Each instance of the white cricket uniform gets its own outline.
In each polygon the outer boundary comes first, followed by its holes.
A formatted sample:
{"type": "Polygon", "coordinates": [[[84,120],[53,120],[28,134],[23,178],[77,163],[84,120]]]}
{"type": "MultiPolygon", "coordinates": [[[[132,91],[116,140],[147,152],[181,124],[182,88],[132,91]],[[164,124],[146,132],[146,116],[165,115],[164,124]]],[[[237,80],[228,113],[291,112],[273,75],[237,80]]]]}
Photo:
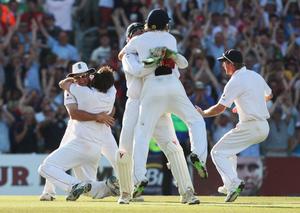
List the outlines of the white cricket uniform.
{"type": "MultiPolygon", "coordinates": [[[[85,181],[96,181],[96,179],[97,167],[92,167],[88,164],[86,165],[82,165],[78,167],[73,168],[74,175],[80,180],[85,181]]],[[[93,188],[90,193],[86,194],[94,198],[103,198],[111,195],[110,189],[109,189],[105,183],[105,181],[98,181],[93,184],[93,188]]],[[[73,126],[72,125],[72,119],[69,119],[68,122],[64,135],[61,141],[60,146],[62,146],[66,143],[70,141],[71,137],[75,138],[74,134],[71,134],[73,126]]],[[[43,194],[47,194],[47,193],[53,196],[57,195],[56,194],[55,187],[51,182],[46,179],[45,185],[44,187],[43,194]]],[[[72,94],[67,91],[64,91],[64,105],[66,106],[72,104],[77,104],[77,100],[76,99],[72,94]]],[[[111,158],[111,154],[110,152],[106,153],[104,152],[102,153],[106,158],[110,159],[111,158]]]]}
{"type": "MultiPolygon", "coordinates": [[[[123,117],[123,124],[121,132],[119,146],[120,150],[127,152],[131,157],[132,155],[134,130],[138,120],[141,90],[143,86],[143,82],[142,78],[138,77],[143,69],[143,64],[139,62],[138,56],[135,54],[125,54],[122,59],[122,63],[125,73],[127,88],[127,95],[128,99],[126,103],[125,111],[123,117]]],[[[178,184],[179,193],[184,194],[189,186],[192,190],[193,187],[185,159],[184,154],[176,136],[170,114],[165,114],[160,117],[155,129],[153,136],[157,141],[158,145],[167,157],[170,162],[173,174],[178,184]]],[[[138,164],[134,169],[134,173],[143,172],[144,168],[140,168],[138,164]]],[[[120,192],[127,192],[122,187],[122,180],[120,175],[120,192]]],[[[184,67],[188,64],[185,58],[184,61],[180,61],[184,67]]],[[[134,178],[133,182],[137,185],[138,179],[134,178]]],[[[127,168],[131,170],[131,165],[127,168]]]]}
{"type": "Polygon", "coordinates": [[[266,105],[265,96],[269,96],[271,93],[271,89],[260,75],[253,71],[245,69],[247,67],[242,67],[233,74],[224,89],[224,91],[218,103],[230,108],[233,102],[235,103],[239,117],[239,122],[234,129],[231,130],[222,137],[216,144],[211,151],[212,160],[221,176],[225,186],[229,191],[235,189],[240,184],[241,180],[238,178],[236,170],[236,160],[233,161],[229,159],[236,159],[236,154],[250,146],[250,145],[259,143],[266,139],[269,132],[269,126],[267,120],[270,116],[266,105]]]}
{"type": "MultiPolygon", "coordinates": [[[[138,114],[140,102],[140,97],[143,86],[143,82],[142,78],[137,77],[140,73],[143,68],[142,62],[140,63],[137,54],[125,54],[123,58],[122,63],[124,70],[126,79],[127,91],[127,97],[128,97],[123,117],[122,127],[119,146],[121,150],[125,150],[128,154],[132,155],[134,129],[137,123],[138,118],[138,114]]],[[[160,122],[164,122],[159,125],[165,127],[163,128],[155,129],[154,134],[158,134],[158,132],[163,132],[164,137],[163,142],[172,141],[178,141],[171,120],[170,115],[164,114],[161,118],[160,122]],[[170,122],[165,123],[168,119],[170,122]],[[169,127],[168,124],[172,124],[169,127]]],[[[157,142],[160,143],[160,141],[157,142]]]]}
{"type": "MultiPolygon", "coordinates": [[[[137,181],[145,180],[146,168],[146,164],[148,152],[149,142],[153,133],[154,128],[157,122],[162,115],[168,112],[178,115],[188,126],[190,130],[191,148],[192,152],[198,155],[201,161],[206,162],[207,152],[207,138],[204,119],[197,111],[187,96],[183,86],[177,76],[178,70],[177,66],[173,69],[173,73],[168,75],[155,76],[154,70],[149,74],[148,70],[145,69],[144,84],[141,92],[139,117],[137,125],[135,130],[133,154],[134,162],[134,168],[144,168],[140,171],[135,171],[135,177],[137,181]]],[[[140,62],[149,57],[150,49],[164,46],[176,52],[177,52],[177,46],[176,39],[170,33],[161,31],[156,31],[152,32],[147,32],[131,39],[125,47],[125,52],[130,53],[137,53],[140,62]]]]}
{"type": "MultiPolygon", "coordinates": [[[[48,179],[53,183],[64,190],[69,191],[73,185],[82,181],[83,180],[92,180],[92,189],[90,193],[94,198],[101,198],[102,196],[96,190],[102,187],[104,183],[96,182],[96,175],[99,159],[102,154],[107,157],[114,169],[115,167],[115,159],[114,157],[117,150],[117,145],[110,128],[104,124],[93,121],[82,121],[70,120],[71,124],[69,122],[70,127],[62,141],[63,144],[46,158],[40,168],[41,175],[48,179]],[[81,167],[76,174],[78,179],[65,173],[68,169],[81,167]]],[[[116,89],[113,87],[109,89],[107,93],[100,93],[95,89],[72,84],[70,87],[71,94],[75,96],[78,105],[78,109],[92,113],[111,112],[115,101],[116,89]]]]}

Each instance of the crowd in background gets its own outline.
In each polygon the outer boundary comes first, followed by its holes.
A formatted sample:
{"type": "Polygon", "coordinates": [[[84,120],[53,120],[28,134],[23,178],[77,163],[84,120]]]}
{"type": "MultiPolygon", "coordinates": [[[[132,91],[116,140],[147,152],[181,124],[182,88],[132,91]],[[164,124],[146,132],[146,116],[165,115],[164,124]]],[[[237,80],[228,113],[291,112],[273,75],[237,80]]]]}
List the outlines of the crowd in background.
{"type": "MultiPolygon", "coordinates": [[[[247,156],[300,156],[300,0],[290,0],[146,0],[5,0],[0,5],[0,153],[47,153],[57,148],[66,128],[68,116],[63,104],[63,94],[57,83],[70,72],[71,65],[79,60],[85,61],[92,67],[98,68],[103,65],[110,65],[114,70],[117,91],[116,108],[116,120],[113,132],[118,141],[126,98],[126,84],[122,67],[117,55],[125,44],[125,29],[131,22],[144,22],[150,10],[156,8],[164,8],[172,18],[169,31],[176,37],[178,44],[178,51],[188,59],[189,65],[187,69],[181,71],[181,80],[192,103],[205,109],[217,102],[228,79],[216,58],[222,55],[225,50],[235,48],[242,51],[247,68],[259,73],[264,77],[272,89],[274,97],[268,104],[271,116],[269,120],[270,128],[269,137],[261,144],[252,146],[240,155],[247,156]]],[[[229,110],[217,117],[205,119],[210,147],[228,131],[234,127],[238,119],[236,114],[229,110]]],[[[180,119],[173,114],[174,125],[179,139],[184,147],[188,143],[188,129],[180,119]]]]}

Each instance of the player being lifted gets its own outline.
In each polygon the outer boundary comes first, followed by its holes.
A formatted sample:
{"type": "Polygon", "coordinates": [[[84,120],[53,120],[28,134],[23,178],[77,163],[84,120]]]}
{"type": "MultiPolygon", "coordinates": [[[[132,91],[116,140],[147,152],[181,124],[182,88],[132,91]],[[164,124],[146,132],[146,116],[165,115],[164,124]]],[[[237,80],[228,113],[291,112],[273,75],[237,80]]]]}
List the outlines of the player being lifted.
{"type": "MultiPolygon", "coordinates": [[[[207,154],[207,139],[204,119],[197,111],[188,98],[183,87],[178,77],[178,68],[173,64],[165,65],[159,64],[159,66],[151,71],[144,68],[142,74],[144,82],[140,100],[140,108],[138,121],[135,129],[133,155],[134,160],[133,164],[135,188],[139,192],[145,183],[146,165],[149,143],[151,137],[155,126],[160,117],[165,113],[173,113],[179,116],[188,125],[190,132],[192,154],[191,159],[201,178],[207,178],[207,173],[205,165],[207,154]]],[[[152,49],[160,47],[165,47],[177,53],[177,45],[175,37],[168,33],[168,24],[170,19],[165,11],[160,9],[155,9],[150,12],[146,21],[146,32],[141,35],[130,40],[123,49],[126,53],[136,53],[140,61],[147,61],[152,49]]]]}
{"type": "MultiPolygon", "coordinates": [[[[118,201],[121,204],[128,204],[130,200],[133,186],[132,179],[132,155],[134,130],[137,123],[140,101],[141,92],[143,84],[143,80],[140,76],[143,69],[144,64],[140,62],[136,53],[132,54],[124,52],[120,56],[126,77],[127,89],[127,96],[128,98],[123,118],[123,125],[120,137],[119,150],[116,156],[117,158],[117,168],[119,180],[121,196],[118,201]]],[[[176,180],[181,198],[181,203],[198,204],[199,202],[198,198],[194,196],[194,190],[187,166],[183,151],[177,139],[170,116],[167,114],[162,114],[155,127],[155,130],[153,135],[161,149],[167,157],[170,163],[171,170],[176,180]]],[[[128,40],[143,33],[144,29],[143,24],[137,23],[132,23],[127,29],[126,35],[128,40]]],[[[187,62],[185,58],[178,54],[173,58],[181,68],[187,67],[187,62]]],[[[146,179],[133,193],[133,198],[139,197],[147,183],[146,179]]],[[[154,70],[153,66],[157,67],[156,63],[152,60],[152,64],[148,64],[150,72],[154,70]]]]}

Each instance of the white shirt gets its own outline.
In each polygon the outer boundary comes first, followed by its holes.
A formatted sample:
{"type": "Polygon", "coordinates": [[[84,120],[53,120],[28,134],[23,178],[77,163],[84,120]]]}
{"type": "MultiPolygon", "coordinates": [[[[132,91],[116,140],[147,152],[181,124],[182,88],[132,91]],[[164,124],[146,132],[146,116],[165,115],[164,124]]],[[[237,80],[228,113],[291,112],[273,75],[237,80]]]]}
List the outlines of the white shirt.
{"type": "MultiPolygon", "coordinates": [[[[91,113],[98,113],[105,112],[109,113],[112,111],[116,95],[116,90],[114,86],[109,89],[106,93],[102,93],[97,90],[93,88],[85,87],[80,86],[76,84],[71,84],[70,89],[70,93],[77,99],[78,109],[91,113]]],[[[73,130],[73,134],[75,134],[77,138],[92,141],[99,142],[101,135],[99,131],[104,130],[108,130],[108,128],[110,132],[110,127],[107,127],[105,124],[94,121],[82,121],[72,120],[73,130]]]]}
{"type": "Polygon", "coordinates": [[[91,57],[91,61],[98,62],[96,63],[102,64],[106,62],[109,58],[111,53],[111,48],[109,47],[103,47],[101,46],[97,48],[98,49],[93,50],[91,57]]]}
{"type": "Polygon", "coordinates": [[[77,104],[77,100],[76,99],[72,94],[67,91],[64,91],[64,104],[65,106],[69,104],[77,104]]]}
{"type": "Polygon", "coordinates": [[[264,120],[270,117],[265,99],[265,96],[270,96],[272,91],[265,81],[260,75],[253,71],[245,69],[247,67],[242,67],[241,69],[236,71],[225,86],[224,90],[219,103],[229,108],[230,108],[233,102],[235,103],[239,117],[240,122],[255,120],[264,120]]]}
{"type": "MultiPolygon", "coordinates": [[[[164,31],[149,31],[151,32],[146,32],[141,35],[135,37],[130,40],[126,45],[124,49],[126,53],[137,53],[139,58],[139,62],[144,60],[150,56],[150,49],[158,47],[166,47],[171,50],[178,52],[177,49],[177,43],[175,37],[169,33],[164,31]]],[[[156,69],[152,68],[154,69],[144,69],[141,74],[141,75],[146,77],[146,78],[150,76],[154,76],[154,70],[156,69]]],[[[173,73],[178,73],[178,69],[176,65],[174,69],[173,68],[173,73]]]]}
{"type": "Polygon", "coordinates": [[[113,8],[114,6],[114,1],[112,0],[99,0],[98,5],[100,7],[113,8]]]}
{"type": "MultiPolygon", "coordinates": [[[[122,64],[125,74],[127,88],[127,92],[126,94],[128,98],[135,99],[139,99],[140,97],[143,85],[143,82],[141,77],[143,73],[143,69],[147,69],[143,67],[143,63],[140,62],[137,54],[127,54],[126,52],[122,59],[122,64]]],[[[183,68],[187,67],[188,63],[186,59],[182,55],[178,54],[176,63],[177,63],[179,68],[183,68]]],[[[180,75],[180,74],[178,70],[176,70],[175,73],[179,79],[180,75]]]]}
{"type": "Polygon", "coordinates": [[[70,31],[72,30],[72,16],[71,18],[72,7],[75,1],[76,0],[59,0],[61,1],[53,0],[46,0],[45,5],[46,10],[50,13],[54,15],[55,19],[55,25],[61,27],[63,30],[70,31]]]}
{"type": "Polygon", "coordinates": [[[76,98],[78,106],[78,109],[91,113],[98,113],[105,112],[109,113],[112,111],[115,99],[116,91],[115,87],[114,86],[109,89],[106,93],[99,92],[99,91],[93,88],[86,87],[80,86],[76,84],[71,84],[70,89],[70,93],[76,98]]]}
{"type": "Polygon", "coordinates": [[[122,64],[124,71],[126,80],[127,92],[126,94],[128,98],[135,99],[139,99],[140,97],[143,84],[142,78],[136,76],[140,75],[139,74],[139,71],[143,69],[142,63],[139,63],[139,60],[137,54],[125,54],[122,59],[122,64]]]}

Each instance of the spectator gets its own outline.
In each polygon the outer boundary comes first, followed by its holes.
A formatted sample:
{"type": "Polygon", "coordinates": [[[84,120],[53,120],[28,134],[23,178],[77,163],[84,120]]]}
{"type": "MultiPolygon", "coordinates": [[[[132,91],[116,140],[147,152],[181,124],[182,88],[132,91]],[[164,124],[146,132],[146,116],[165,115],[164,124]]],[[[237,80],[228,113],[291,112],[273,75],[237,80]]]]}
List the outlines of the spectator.
{"type": "Polygon", "coordinates": [[[288,142],[290,138],[290,136],[288,133],[288,127],[290,123],[290,118],[288,117],[283,120],[283,118],[282,120],[283,110],[279,107],[277,107],[271,116],[270,122],[270,130],[269,135],[265,142],[261,144],[265,155],[266,156],[280,157],[284,157],[288,156],[288,142]]]}
{"type": "MultiPolygon", "coordinates": [[[[43,108],[42,116],[45,117],[40,122],[37,127],[37,130],[43,142],[43,151],[47,153],[51,153],[53,151],[58,148],[65,131],[67,125],[63,119],[65,118],[59,115],[61,114],[56,114],[53,110],[49,104],[48,106],[43,108]]],[[[59,111],[63,110],[65,109],[61,107],[60,106],[59,111]]]]}
{"type": "Polygon", "coordinates": [[[100,43],[99,47],[94,50],[93,51],[91,55],[91,56],[90,60],[93,66],[98,66],[107,63],[111,53],[110,40],[109,35],[107,34],[103,34],[105,35],[100,35],[100,43]]]}
{"type": "Polygon", "coordinates": [[[4,100],[0,99],[0,133],[1,131],[0,138],[0,153],[9,153],[10,151],[11,142],[10,141],[10,128],[13,123],[15,120],[12,114],[7,110],[7,106],[5,105],[3,105],[3,101],[4,100]]]}
{"type": "Polygon", "coordinates": [[[111,22],[111,18],[114,6],[114,0],[108,0],[102,1],[104,0],[99,0],[98,3],[99,12],[100,16],[100,23],[104,24],[102,25],[106,27],[112,24],[111,22]]]}
{"type": "Polygon", "coordinates": [[[57,26],[61,28],[63,30],[67,32],[73,31],[72,30],[72,8],[75,1],[76,0],[62,0],[58,1],[54,0],[46,0],[44,5],[45,9],[48,13],[53,14],[55,18],[55,26],[57,26]]]}
{"type": "Polygon", "coordinates": [[[213,123],[211,134],[212,132],[212,143],[210,144],[211,146],[212,147],[222,136],[234,127],[234,123],[231,120],[231,114],[227,111],[225,111],[225,112],[215,119],[214,124],[213,123]]]}
{"type": "Polygon", "coordinates": [[[16,121],[14,125],[13,135],[14,141],[13,145],[12,150],[15,153],[31,153],[35,152],[35,154],[38,150],[38,147],[36,131],[36,121],[34,115],[34,110],[32,107],[28,106],[24,106],[21,110],[22,116],[20,121],[16,121]]]}
{"type": "Polygon", "coordinates": [[[31,27],[32,21],[34,21],[38,22],[38,20],[41,20],[43,16],[43,14],[41,11],[41,9],[38,3],[38,0],[26,0],[26,3],[27,9],[21,16],[21,22],[24,23],[27,29],[27,32],[31,31],[31,27]]]}
{"type": "Polygon", "coordinates": [[[55,26],[55,18],[53,14],[47,13],[49,14],[45,14],[43,18],[43,23],[45,27],[45,28],[51,37],[56,38],[58,38],[59,33],[61,30],[61,28],[57,26],[55,26]]]}
{"type": "Polygon", "coordinates": [[[8,27],[13,26],[16,24],[15,16],[14,15],[7,6],[1,3],[0,4],[0,24],[2,29],[3,29],[5,35],[6,31],[7,33],[8,27]]]}
{"type": "Polygon", "coordinates": [[[64,60],[64,61],[68,61],[72,60],[74,61],[79,60],[79,55],[76,48],[72,45],[69,43],[68,36],[67,32],[63,31],[61,31],[58,35],[58,40],[50,36],[50,35],[46,30],[41,22],[40,23],[40,29],[45,38],[47,38],[47,42],[49,47],[54,54],[56,54],[58,58],[64,60]]]}

